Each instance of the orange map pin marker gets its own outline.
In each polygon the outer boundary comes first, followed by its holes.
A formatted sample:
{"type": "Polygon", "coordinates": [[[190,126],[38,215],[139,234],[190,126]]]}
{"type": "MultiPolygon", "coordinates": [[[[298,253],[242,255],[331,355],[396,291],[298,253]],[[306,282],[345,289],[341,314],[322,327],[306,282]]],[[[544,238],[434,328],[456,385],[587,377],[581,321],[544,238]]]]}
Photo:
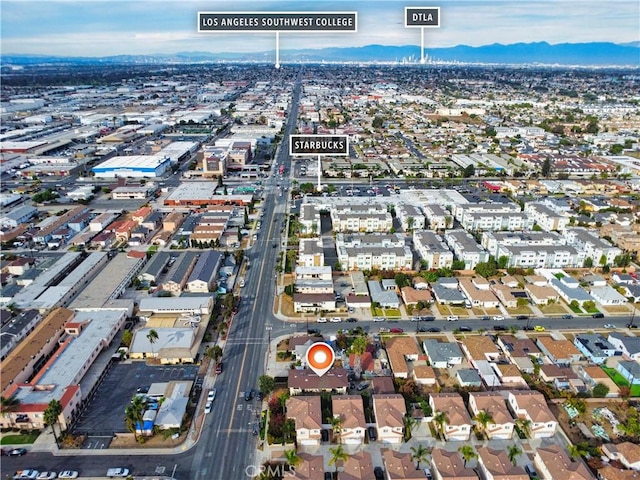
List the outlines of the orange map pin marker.
{"type": "Polygon", "coordinates": [[[335,352],[331,346],[323,342],[316,342],[309,347],[306,353],[306,360],[308,367],[319,376],[323,375],[332,367],[335,360],[335,352]]]}

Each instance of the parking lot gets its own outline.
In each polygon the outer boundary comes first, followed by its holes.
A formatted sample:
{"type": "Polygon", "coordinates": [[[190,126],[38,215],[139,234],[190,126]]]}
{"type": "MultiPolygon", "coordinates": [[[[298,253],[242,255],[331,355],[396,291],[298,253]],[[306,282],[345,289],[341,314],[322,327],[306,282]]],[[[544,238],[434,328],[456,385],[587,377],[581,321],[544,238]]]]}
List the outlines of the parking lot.
{"type": "Polygon", "coordinates": [[[114,433],[127,432],[124,420],[124,411],[139,387],[146,386],[156,382],[166,382],[178,380],[194,380],[199,367],[192,365],[158,366],[147,365],[143,362],[115,363],[92,397],[74,428],[75,431],[85,433],[90,436],[109,436],[114,433]]]}

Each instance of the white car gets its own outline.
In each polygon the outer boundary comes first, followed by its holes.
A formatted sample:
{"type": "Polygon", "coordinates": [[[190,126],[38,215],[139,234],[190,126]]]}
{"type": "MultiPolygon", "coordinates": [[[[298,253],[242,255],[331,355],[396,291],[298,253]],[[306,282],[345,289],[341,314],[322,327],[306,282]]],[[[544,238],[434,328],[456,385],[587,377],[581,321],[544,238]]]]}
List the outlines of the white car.
{"type": "Polygon", "coordinates": [[[458,321],[459,319],[460,318],[456,315],[450,315],[447,317],[447,321],[458,321]]]}
{"type": "Polygon", "coordinates": [[[46,472],[40,472],[40,474],[35,478],[38,480],[49,480],[56,479],[58,475],[54,472],[44,471],[46,472]]]}
{"type": "Polygon", "coordinates": [[[320,317],[317,319],[317,323],[325,323],[327,322],[327,318],[325,317],[320,317]]]}
{"type": "Polygon", "coordinates": [[[107,470],[107,474],[106,476],[111,478],[114,477],[128,477],[130,472],[128,468],[116,467],[114,468],[110,468],[107,470]]]}
{"type": "Polygon", "coordinates": [[[67,471],[63,471],[58,474],[58,478],[63,479],[74,479],[78,478],[79,473],[76,471],[69,470],[67,471]]]}
{"type": "Polygon", "coordinates": [[[374,317],[373,320],[375,322],[383,322],[385,319],[382,317],[374,317]]]}
{"type": "Polygon", "coordinates": [[[604,328],[611,329],[615,329],[616,327],[615,325],[611,324],[606,324],[605,323],[604,328]]]}
{"type": "Polygon", "coordinates": [[[207,401],[209,402],[213,402],[215,399],[217,391],[215,388],[212,388],[208,393],[207,401]]]}
{"type": "Polygon", "coordinates": [[[493,316],[492,319],[494,321],[503,321],[505,319],[504,316],[493,316]]]}
{"type": "Polygon", "coordinates": [[[38,475],[39,475],[39,471],[31,469],[24,469],[26,470],[17,471],[13,477],[13,479],[28,479],[33,480],[37,479],[38,475]]]}
{"type": "Polygon", "coordinates": [[[338,317],[332,317],[329,322],[336,323],[342,322],[342,318],[338,317]]]}
{"type": "Polygon", "coordinates": [[[212,410],[212,402],[208,401],[205,406],[204,414],[209,414],[212,410]]]}

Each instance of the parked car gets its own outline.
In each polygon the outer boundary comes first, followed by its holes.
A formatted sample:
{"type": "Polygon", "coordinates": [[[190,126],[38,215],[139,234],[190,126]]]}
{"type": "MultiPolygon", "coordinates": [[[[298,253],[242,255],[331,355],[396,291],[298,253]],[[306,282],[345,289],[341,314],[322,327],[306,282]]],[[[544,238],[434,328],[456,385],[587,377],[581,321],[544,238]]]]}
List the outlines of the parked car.
{"type": "Polygon", "coordinates": [[[253,397],[253,390],[250,388],[249,388],[245,391],[244,396],[245,401],[250,401],[253,397]]]}
{"type": "Polygon", "coordinates": [[[338,317],[331,317],[330,322],[334,323],[338,323],[342,322],[342,318],[338,317]]]}
{"type": "Polygon", "coordinates": [[[382,467],[378,467],[380,466],[374,468],[374,476],[376,480],[383,480],[384,478],[384,472],[382,468],[382,467]]]}
{"type": "Polygon", "coordinates": [[[320,335],[321,333],[319,329],[308,329],[307,332],[310,335],[320,335]]]}
{"type": "Polygon", "coordinates": [[[370,441],[375,441],[377,438],[376,430],[375,427],[371,426],[367,429],[368,432],[370,441]]]}
{"type": "Polygon", "coordinates": [[[374,317],[373,320],[375,322],[382,322],[386,320],[382,317],[374,317]]]}
{"type": "Polygon", "coordinates": [[[534,331],[539,332],[544,332],[546,330],[544,326],[536,325],[534,327],[534,331]]]}
{"type": "Polygon", "coordinates": [[[63,471],[58,474],[58,478],[63,479],[74,479],[78,478],[79,474],[77,471],[69,470],[65,470],[67,471],[63,471]]]}
{"type": "Polygon", "coordinates": [[[403,333],[403,329],[398,327],[395,327],[390,329],[390,333],[397,333],[395,334],[403,333]]]}
{"type": "Polygon", "coordinates": [[[360,383],[357,387],[357,391],[362,391],[368,388],[369,387],[369,383],[365,383],[367,382],[363,383],[360,383]]]}
{"type": "Polygon", "coordinates": [[[39,475],[39,471],[31,469],[25,469],[16,472],[13,477],[13,479],[26,479],[33,480],[37,479],[38,475],[39,475]]]}
{"type": "Polygon", "coordinates": [[[212,402],[215,400],[217,391],[216,388],[214,388],[208,391],[207,401],[212,402]]]}
{"type": "Polygon", "coordinates": [[[52,480],[57,478],[57,474],[56,472],[48,471],[43,471],[45,472],[41,472],[37,475],[36,480],[52,480]]]}
{"type": "Polygon", "coordinates": [[[114,467],[116,468],[108,468],[106,476],[109,477],[125,477],[129,476],[130,471],[126,468],[118,467],[114,467]]]}
{"type": "Polygon", "coordinates": [[[212,402],[208,400],[205,406],[204,413],[207,414],[211,413],[212,409],[212,402]]]}
{"type": "Polygon", "coordinates": [[[441,332],[441,329],[436,327],[432,327],[432,328],[427,329],[428,332],[435,333],[441,332]]]}
{"type": "Polygon", "coordinates": [[[493,321],[502,321],[504,320],[504,316],[498,315],[492,317],[493,321]]]}
{"type": "Polygon", "coordinates": [[[515,318],[518,320],[527,320],[528,318],[528,316],[526,315],[519,315],[515,318]]]}
{"type": "Polygon", "coordinates": [[[223,369],[223,363],[224,362],[220,361],[216,364],[215,373],[218,374],[222,373],[223,369]]]}
{"type": "Polygon", "coordinates": [[[470,332],[474,330],[471,327],[467,326],[462,326],[457,329],[461,332],[470,332]]]}
{"type": "Polygon", "coordinates": [[[456,315],[450,315],[448,316],[447,317],[447,321],[458,321],[459,319],[460,318],[456,315]]]}
{"type": "Polygon", "coordinates": [[[572,315],[568,314],[564,314],[563,316],[562,314],[562,319],[572,319],[573,317],[572,315]]]}
{"type": "Polygon", "coordinates": [[[22,456],[26,454],[27,453],[27,449],[25,448],[19,447],[21,448],[16,448],[8,451],[7,455],[10,456],[22,456]]]}
{"type": "Polygon", "coordinates": [[[604,328],[613,329],[617,328],[616,327],[615,325],[611,324],[606,324],[605,323],[604,328]]]}
{"type": "Polygon", "coordinates": [[[357,322],[357,319],[353,317],[350,317],[346,319],[346,321],[352,323],[357,322]]]}
{"type": "Polygon", "coordinates": [[[318,317],[317,319],[317,323],[325,323],[327,322],[327,318],[325,317],[318,317]]]}
{"type": "Polygon", "coordinates": [[[420,318],[422,319],[420,320],[424,321],[435,321],[435,316],[424,316],[420,318]]]}
{"type": "Polygon", "coordinates": [[[324,442],[328,442],[329,440],[329,433],[327,429],[322,429],[321,432],[321,441],[324,442]]]}
{"type": "Polygon", "coordinates": [[[494,325],[493,328],[494,331],[506,331],[507,329],[507,327],[503,325],[494,325]]]}
{"type": "Polygon", "coordinates": [[[592,318],[604,318],[604,314],[600,312],[596,313],[595,312],[592,316],[592,318]]]}
{"type": "Polygon", "coordinates": [[[490,319],[490,317],[488,316],[484,316],[480,319],[484,321],[489,321],[490,319]]]}

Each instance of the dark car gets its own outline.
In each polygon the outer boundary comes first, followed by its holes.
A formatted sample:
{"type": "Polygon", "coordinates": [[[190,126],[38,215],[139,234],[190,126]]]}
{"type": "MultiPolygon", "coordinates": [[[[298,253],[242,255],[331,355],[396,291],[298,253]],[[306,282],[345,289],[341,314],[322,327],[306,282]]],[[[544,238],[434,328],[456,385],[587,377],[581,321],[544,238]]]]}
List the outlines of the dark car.
{"type": "Polygon", "coordinates": [[[398,334],[399,333],[403,333],[403,329],[398,327],[395,327],[390,329],[390,333],[394,333],[398,334]]]}
{"type": "Polygon", "coordinates": [[[572,319],[573,317],[573,316],[569,314],[564,314],[566,315],[562,315],[562,319],[572,319]]]}
{"type": "Polygon", "coordinates": [[[515,318],[518,320],[527,320],[528,318],[528,316],[526,315],[519,315],[515,318]]]}
{"type": "Polygon", "coordinates": [[[258,391],[257,394],[257,400],[262,401],[264,397],[264,395],[262,391],[258,391]]]}
{"type": "Polygon", "coordinates": [[[221,361],[217,363],[215,369],[215,373],[218,374],[222,373],[223,369],[223,361],[222,363],[221,361]]]}
{"type": "Polygon", "coordinates": [[[350,317],[346,319],[346,322],[352,322],[350,323],[357,322],[357,319],[353,317],[350,317]]]}
{"type": "Polygon", "coordinates": [[[253,397],[253,390],[250,388],[249,388],[245,391],[244,396],[245,401],[250,401],[253,397]]]}
{"type": "Polygon", "coordinates": [[[437,327],[434,327],[430,328],[426,331],[433,333],[437,333],[441,332],[441,329],[437,327]]]}
{"type": "Polygon", "coordinates": [[[632,329],[637,329],[638,327],[638,326],[632,323],[630,323],[626,325],[627,328],[632,329]]]}
{"type": "Polygon", "coordinates": [[[474,330],[471,327],[467,326],[461,326],[460,328],[459,326],[459,331],[462,332],[470,332],[474,330]]]}
{"type": "Polygon", "coordinates": [[[376,430],[375,427],[371,426],[367,429],[370,441],[375,441],[377,438],[376,430]]]}
{"type": "Polygon", "coordinates": [[[369,383],[362,383],[357,386],[357,391],[362,391],[368,388],[369,387],[369,383]]]}
{"type": "Polygon", "coordinates": [[[374,470],[374,475],[376,480],[383,480],[384,478],[384,472],[382,468],[383,467],[375,467],[374,470]]]}
{"type": "Polygon", "coordinates": [[[490,319],[490,317],[488,316],[484,316],[480,319],[484,321],[489,321],[490,319]]]}
{"type": "Polygon", "coordinates": [[[330,472],[325,472],[324,475],[324,480],[332,480],[333,478],[333,474],[330,472]]]}
{"type": "Polygon", "coordinates": [[[534,327],[532,326],[526,325],[528,326],[524,326],[522,329],[526,331],[533,331],[534,329],[534,327]]]}
{"type": "Polygon", "coordinates": [[[424,316],[420,318],[422,319],[420,320],[425,321],[435,321],[435,317],[433,316],[424,316]]]}
{"type": "Polygon", "coordinates": [[[277,244],[276,246],[276,243],[273,243],[272,246],[272,248],[276,248],[277,244]]]}
{"type": "Polygon", "coordinates": [[[7,454],[9,456],[22,456],[26,454],[27,453],[27,449],[25,448],[14,448],[16,449],[9,450],[7,454]]]}
{"type": "Polygon", "coordinates": [[[503,325],[494,325],[493,328],[494,331],[506,331],[507,329],[507,327],[503,325]]]}
{"type": "Polygon", "coordinates": [[[330,441],[329,440],[329,433],[327,429],[322,429],[321,432],[321,441],[326,442],[330,441]]]}
{"type": "Polygon", "coordinates": [[[599,312],[600,313],[594,313],[592,316],[592,318],[604,318],[604,314],[599,312]]]}

